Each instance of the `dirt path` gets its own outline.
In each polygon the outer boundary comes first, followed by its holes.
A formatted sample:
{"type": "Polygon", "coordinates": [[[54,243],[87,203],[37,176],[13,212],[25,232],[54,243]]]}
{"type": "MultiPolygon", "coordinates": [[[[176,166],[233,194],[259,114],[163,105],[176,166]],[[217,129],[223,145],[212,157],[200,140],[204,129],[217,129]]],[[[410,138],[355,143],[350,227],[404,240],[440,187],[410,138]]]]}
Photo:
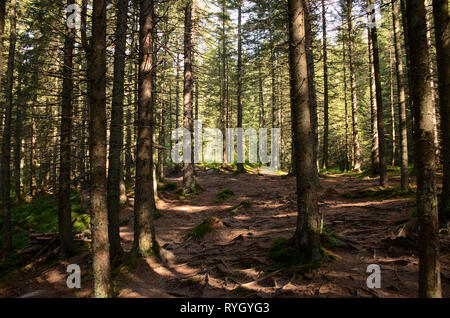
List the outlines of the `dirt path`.
{"type": "MultiPolygon", "coordinates": [[[[377,180],[364,180],[336,175],[321,179],[320,210],[324,215],[326,228],[346,238],[350,246],[338,248],[331,252],[338,258],[334,261],[326,263],[318,270],[304,276],[296,277],[288,273],[278,272],[268,276],[263,271],[269,263],[266,257],[268,249],[277,238],[289,238],[294,232],[296,223],[295,178],[272,175],[250,174],[237,176],[230,173],[215,173],[199,172],[197,178],[204,192],[190,200],[178,200],[173,192],[161,192],[158,207],[162,216],[155,223],[157,237],[166,254],[174,257],[160,261],[153,257],[146,260],[139,259],[133,268],[118,275],[114,278],[119,297],[344,297],[413,297],[417,295],[418,261],[415,249],[399,248],[385,245],[384,240],[396,227],[399,222],[407,219],[415,205],[414,199],[395,199],[380,201],[368,201],[364,199],[346,199],[342,194],[377,186],[377,180]],[[187,238],[187,232],[211,215],[223,221],[225,227],[219,229],[199,241],[187,238]],[[381,289],[369,290],[366,285],[367,274],[366,269],[369,264],[379,264],[382,270],[381,289]],[[235,195],[222,204],[215,203],[216,192],[230,187],[235,195]],[[233,207],[247,200],[251,205],[233,211],[233,207]]],[[[0,296],[16,297],[38,290],[40,297],[91,297],[89,267],[90,257],[86,254],[49,268],[37,274],[29,274],[0,289],[0,296]],[[65,286],[65,269],[68,263],[82,264],[84,289],[76,291],[68,290],[65,286]]],[[[443,293],[444,297],[450,297],[450,236],[443,236],[441,242],[441,260],[443,293]]],[[[120,229],[124,247],[131,248],[133,239],[133,200],[122,212],[121,219],[130,221],[120,229]]],[[[172,177],[166,180],[181,185],[181,178],[172,177]]]]}

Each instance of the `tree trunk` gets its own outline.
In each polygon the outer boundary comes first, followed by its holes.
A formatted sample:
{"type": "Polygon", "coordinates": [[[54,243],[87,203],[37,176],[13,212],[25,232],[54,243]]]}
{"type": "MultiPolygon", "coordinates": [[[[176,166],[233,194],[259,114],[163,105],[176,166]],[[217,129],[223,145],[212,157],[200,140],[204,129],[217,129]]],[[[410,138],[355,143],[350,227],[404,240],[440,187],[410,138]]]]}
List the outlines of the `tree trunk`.
{"type": "MultiPolygon", "coordinates": [[[[378,41],[378,37],[377,26],[371,27],[373,60],[375,81],[376,90],[377,110],[377,126],[378,130],[379,150],[379,162],[380,184],[383,188],[388,186],[388,180],[386,162],[385,147],[384,124],[383,100],[382,95],[381,78],[379,56],[378,41]]],[[[374,0],[370,0],[369,3],[374,5],[374,0]]],[[[375,19],[370,22],[376,23],[375,19]]]]}
{"type": "Polygon", "coordinates": [[[345,119],[345,170],[348,171],[350,170],[349,149],[348,134],[349,136],[348,114],[348,107],[347,86],[347,70],[346,63],[347,61],[346,56],[345,37],[342,42],[343,62],[343,71],[344,93],[344,97],[345,119]]]}
{"type": "MultiPolygon", "coordinates": [[[[191,135],[191,142],[193,139],[193,83],[192,60],[192,46],[193,44],[191,40],[193,26],[192,25],[192,18],[193,4],[194,0],[190,0],[186,6],[185,11],[184,49],[184,127],[191,135]]],[[[183,175],[183,192],[185,195],[195,192],[196,185],[194,175],[194,165],[191,160],[190,162],[184,162],[183,175]]],[[[192,141],[190,145],[191,149],[191,154],[193,154],[192,147],[192,141]]],[[[222,122],[223,126],[226,123],[222,122]]]]}
{"type": "Polygon", "coordinates": [[[349,51],[350,68],[352,104],[352,116],[353,146],[353,170],[357,171],[361,171],[361,160],[360,158],[361,154],[359,138],[358,119],[358,102],[356,80],[356,76],[354,50],[354,40],[352,16],[352,8],[353,0],[347,0],[346,5],[347,26],[349,51]]]}
{"type": "Polygon", "coordinates": [[[316,88],[314,80],[315,76],[314,60],[313,51],[313,38],[312,25],[311,21],[312,15],[309,1],[304,1],[305,9],[305,16],[306,38],[306,54],[308,66],[308,80],[309,100],[311,116],[311,122],[313,129],[313,135],[312,133],[314,152],[314,158],[315,166],[314,164],[315,174],[317,177],[316,182],[318,186],[320,185],[319,174],[318,175],[319,165],[319,138],[318,115],[317,99],[316,88]]]}
{"type": "MultiPolygon", "coordinates": [[[[58,221],[60,237],[61,253],[66,256],[70,255],[73,247],[72,239],[72,222],[70,198],[71,192],[71,160],[72,153],[71,149],[72,137],[72,118],[73,78],[73,60],[74,46],[75,30],[66,26],[66,31],[64,48],[63,75],[62,103],[60,150],[60,163],[59,186],[58,206],[59,216],[58,221]]],[[[68,0],[67,5],[74,4],[74,0],[68,0]]],[[[67,13],[68,18],[71,13],[67,13]]]]}
{"type": "Polygon", "coordinates": [[[15,126],[14,145],[14,173],[15,195],[15,200],[18,204],[22,202],[21,172],[22,153],[23,125],[23,110],[22,102],[19,97],[22,96],[22,82],[19,80],[17,93],[18,99],[16,110],[15,126]]]}
{"type": "Polygon", "coordinates": [[[328,167],[328,146],[329,124],[329,112],[328,107],[329,109],[328,100],[328,63],[327,40],[327,25],[326,16],[325,1],[321,0],[322,10],[322,20],[323,42],[323,60],[324,82],[324,128],[323,151],[323,157],[322,168],[326,170],[328,167]]]}
{"type": "Polygon", "coordinates": [[[441,142],[443,158],[443,186],[441,199],[442,211],[450,220],[450,66],[450,30],[448,4],[448,0],[433,0],[433,11],[435,28],[436,46],[438,71],[441,126],[441,142]]]}
{"type": "Polygon", "coordinates": [[[431,93],[429,61],[429,49],[427,41],[426,12],[423,0],[409,0],[406,7],[409,38],[409,47],[411,62],[411,76],[413,80],[413,102],[415,110],[416,128],[415,132],[417,176],[417,211],[420,229],[419,236],[419,297],[442,297],[440,277],[438,219],[435,177],[435,153],[433,107],[431,99],[431,93]]]}
{"type": "Polygon", "coordinates": [[[123,144],[123,119],[124,97],[124,79],[126,52],[128,0],[119,0],[117,11],[116,35],[114,57],[114,73],[112,97],[109,149],[108,184],[108,211],[109,231],[110,253],[111,260],[122,254],[122,248],[120,242],[120,223],[119,219],[120,207],[120,185],[122,178],[122,164],[121,159],[123,144]]]}
{"type": "Polygon", "coordinates": [[[106,52],[106,0],[93,0],[92,24],[92,36],[89,60],[90,68],[90,158],[91,175],[90,177],[91,191],[91,219],[92,241],[94,288],[95,298],[106,298],[112,296],[108,228],[107,191],[106,160],[106,52]]]}
{"type": "Polygon", "coordinates": [[[2,191],[2,198],[3,204],[2,208],[3,212],[2,241],[3,253],[6,257],[12,250],[11,212],[11,200],[10,196],[11,178],[10,164],[11,160],[11,119],[13,107],[13,101],[14,69],[14,65],[17,34],[16,25],[17,15],[16,17],[17,5],[16,0],[11,0],[9,13],[10,23],[10,28],[9,51],[6,78],[6,90],[5,117],[2,142],[1,165],[2,191]]]}
{"type": "Polygon", "coordinates": [[[378,138],[377,115],[376,90],[374,74],[374,70],[372,44],[372,38],[370,29],[368,29],[369,58],[369,67],[370,89],[371,117],[371,134],[372,138],[371,147],[371,151],[372,175],[379,175],[379,157],[378,138]]]}
{"type": "MultiPolygon", "coordinates": [[[[243,128],[243,116],[242,93],[242,1],[238,1],[238,47],[237,82],[237,128],[243,128]]],[[[245,171],[243,163],[237,162],[237,169],[238,173],[244,173],[245,171]]]]}
{"type": "Polygon", "coordinates": [[[401,35],[399,15],[399,7],[398,2],[394,1],[392,3],[392,9],[394,33],[395,60],[397,79],[398,103],[399,128],[400,144],[401,168],[401,187],[403,191],[407,190],[409,186],[408,154],[408,135],[407,128],[406,105],[406,101],[404,83],[403,57],[402,52],[401,35]]]}
{"type": "Polygon", "coordinates": [[[289,30],[289,55],[291,98],[291,107],[293,114],[294,142],[297,168],[296,168],[298,204],[298,211],[297,228],[293,240],[296,246],[305,256],[307,260],[316,261],[320,259],[320,223],[315,178],[312,133],[308,86],[308,71],[306,54],[305,31],[305,7],[304,0],[288,0],[289,30]]]}
{"type": "MultiPolygon", "coordinates": [[[[392,52],[391,47],[389,47],[389,55],[390,77],[390,95],[391,117],[391,138],[392,142],[391,161],[391,167],[393,168],[395,167],[396,151],[396,133],[395,116],[394,95],[394,81],[393,70],[394,64],[392,52]]],[[[389,38],[392,38],[391,34],[390,34],[389,38]]]]}
{"type": "Polygon", "coordinates": [[[153,93],[154,93],[152,76],[154,47],[153,48],[154,22],[154,0],[140,0],[140,19],[139,80],[138,125],[137,153],[136,160],[136,181],[135,202],[134,249],[138,255],[144,256],[151,252],[152,248],[157,248],[153,224],[154,193],[153,182],[153,124],[154,120],[153,115],[153,93]]]}

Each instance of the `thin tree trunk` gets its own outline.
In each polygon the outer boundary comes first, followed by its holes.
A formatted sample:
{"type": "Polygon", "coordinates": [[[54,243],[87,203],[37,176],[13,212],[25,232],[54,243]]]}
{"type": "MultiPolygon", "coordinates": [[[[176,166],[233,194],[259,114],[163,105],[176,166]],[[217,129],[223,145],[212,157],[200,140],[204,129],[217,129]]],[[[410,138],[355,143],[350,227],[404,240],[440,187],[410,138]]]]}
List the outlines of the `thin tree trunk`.
{"type": "Polygon", "coordinates": [[[289,30],[289,55],[291,98],[291,106],[293,114],[294,126],[294,142],[297,168],[296,175],[297,179],[298,211],[297,228],[293,240],[296,247],[305,254],[305,259],[315,261],[320,259],[320,234],[319,232],[321,220],[319,214],[316,187],[316,179],[314,167],[315,163],[313,154],[314,148],[311,135],[312,131],[308,87],[307,83],[308,79],[308,71],[306,54],[305,31],[305,7],[304,0],[288,0],[289,30]]]}
{"type": "Polygon", "coordinates": [[[431,97],[431,93],[429,61],[429,49],[427,41],[426,12],[423,0],[409,0],[406,7],[409,38],[409,46],[411,62],[411,70],[413,81],[413,101],[415,110],[416,126],[415,138],[416,146],[417,184],[417,211],[420,227],[418,248],[419,252],[419,297],[442,297],[440,275],[438,221],[436,186],[435,182],[436,168],[434,137],[434,130],[433,107],[431,97]]]}
{"type": "Polygon", "coordinates": [[[121,158],[123,146],[123,119],[124,97],[124,77],[125,69],[127,29],[128,0],[119,0],[117,11],[116,35],[114,57],[114,73],[112,97],[109,149],[108,184],[108,213],[109,231],[110,253],[111,261],[123,253],[120,241],[120,223],[119,219],[120,205],[120,186],[122,179],[122,165],[121,158]]]}
{"type": "Polygon", "coordinates": [[[377,112],[376,89],[375,83],[374,72],[373,56],[372,49],[372,38],[370,29],[368,29],[369,61],[369,67],[370,89],[371,117],[371,134],[372,138],[371,147],[371,151],[372,175],[379,175],[379,153],[378,142],[377,112]]]}
{"type": "MultiPolygon", "coordinates": [[[[377,109],[377,126],[378,130],[379,150],[379,162],[380,184],[383,188],[388,186],[388,180],[386,162],[385,147],[384,124],[383,100],[382,95],[381,78],[379,57],[378,40],[378,36],[377,27],[371,27],[373,60],[375,80],[376,91],[377,109]]],[[[374,0],[370,0],[369,3],[374,5],[374,0]]],[[[377,21],[370,21],[374,23],[377,21]]]]}
{"type": "MultiPolygon", "coordinates": [[[[21,174],[22,151],[23,127],[23,109],[22,102],[19,98],[16,110],[14,142],[14,173],[15,195],[15,201],[21,204],[22,200],[21,174]]],[[[19,80],[17,94],[18,97],[22,96],[22,82],[19,80]]]]}
{"type": "Polygon", "coordinates": [[[138,127],[137,151],[136,160],[136,187],[135,202],[134,249],[139,255],[144,256],[151,252],[152,248],[157,248],[153,224],[153,209],[155,205],[154,199],[153,176],[153,117],[154,101],[153,96],[154,92],[152,76],[154,47],[153,48],[154,24],[154,0],[140,0],[140,19],[139,78],[138,127]]]}
{"type": "MultiPolygon", "coordinates": [[[[392,125],[391,134],[392,145],[391,160],[391,167],[393,168],[395,167],[396,149],[396,128],[395,121],[394,90],[394,81],[393,70],[394,64],[392,52],[391,47],[389,47],[389,54],[390,76],[390,95],[391,117],[391,127],[392,125]]],[[[391,35],[390,38],[392,37],[391,35]]]]}
{"type": "MultiPolygon", "coordinates": [[[[193,83],[192,60],[192,48],[193,50],[192,35],[193,28],[192,21],[192,13],[195,0],[190,0],[187,4],[185,10],[185,19],[184,42],[184,127],[191,135],[191,156],[193,153],[192,148],[193,132],[193,83]]],[[[190,162],[184,162],[183,175],[183,194],[195,193],[196,188],[196,184],[194,176],[194,165],[190,159],[190,162]]],[[[223,126],[226,123],[222,122],[223,126]]]]}
{"type": "Polygon", "coordinates": [[[401,187],[403,191],[407,190],[409,186],[408,155],[408,135],[407,128],[406,105],[406,101],[404,83],[404,74],[402,54],[401,34],[399,16],[399,5],[397,1],[392,1],[392,9],[394,33],[395,60],[397,79],[398,103],[399,126],[400,144],[401,168],[401,187]]]}
{"type": "Polygon", "coordinates": [[[347,70],[346,63],[347,61],[346,56],[345,37],[342,42],[343,62],[343,70],[344,92],[344,96],[345,118],[345,157],[346,155],[345,162],[345,167],[346,171],[350,171],[349,149],[348,135],[349,135],[348,113],[348,106],[347,85],[347,70]]]}
{"type": "Polygon", "coordinates": [[[448,0],[433,0],[433,11],[435,28],[436,46],[438,71],[439,87],[440,112],[441,120],[441,142],[443,158],[443,186],[441,199],[442,211],[450,220],[450,66],[450,29],[448,5],[448,0]]]}
{"type": "Polygon", "coordinates": [[[322,10],[322,20],[323,42],[323,60],[324,82],[324,128],[323,151],[323,157],[322,168],[326,170],[328,167],[328,146],[329,124],[329,112],[328,107],[329,109],[328,100],[328,63],[327,40],[327,25],[326,16],[325,1],[321,0],[322,10]]]}
{"type": "Polygon", "coordinates": [[[2,192],[2,200],[3,204],[2,209],[3,211],[2,242],[3,253],[6,257],[12,250],[11,212],[10,184],[11,178],[10,164],[11,160],[11,119],[13,108],[13,96],[14,74],[14,63],[17,34],[16,25],[16,18],[17,4],[16,0],[11,0],[9,13],[10,23],[10,28],[9,51],[6,78],[6,89],[5,118],[2,143],[1,164],[2,192]]]}
{"type": "Polygon", "coordinates": [[[359,138],[358,119],[358,102],[356,80],[356,76],[354,50],[354,40],[352,16],[352,8],[353,0],[347,0],[346,5],[347,25],[349,52],[350,67],[352,106],[352,116],[353,146],[353,170],[357,171],[361,171],[361,154],[359,138]]]}
{"type": "Polygon", "coordinates": [[[92,39],[89,59],[90,89],[90,162],[91,174],[90,178],[91,190],[91,219],[93,263],[94,289],[95,297],[100,298],[106,298],[112,296],[111,280],[110,253],[108,231],[107,191],[106,160],[106,82],[106,0],[93,0],[92,23],[92,39]]]}
{"type": "MultiPolygon", "coordinates": [[[[243,128],[243,116],[242,93],[242,1],[240,0],[238,3],[238,53],[237,76],[237,128],[243,128]]],[[[238,173],[244,173],[245,171],[243,163],[237,162],[237,169],[238,173]]]]}

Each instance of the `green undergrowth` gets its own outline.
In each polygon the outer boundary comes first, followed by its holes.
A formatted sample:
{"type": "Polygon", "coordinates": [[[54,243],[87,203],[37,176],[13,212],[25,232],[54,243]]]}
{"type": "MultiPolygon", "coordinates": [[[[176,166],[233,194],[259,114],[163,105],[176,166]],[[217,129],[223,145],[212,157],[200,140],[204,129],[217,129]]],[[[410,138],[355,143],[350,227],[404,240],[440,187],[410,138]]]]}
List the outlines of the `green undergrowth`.
{"type": "Polygon", "coordinates": [[[234,195],[234,193],[232,189],[226,188],[228,189],[225,189],[220,191],[216,194],[216,198],[215,202],[217,203],[221,203],[224,202],[230,198],[234,195]]]}
{"type": "Polygon", "coordinates": [[[334,258],[323,246],[320,250],[321,258],[319,261],[311,261],[311,257],[291,244],[289,240],[282,238],[276,240],[270,248],[267,255],[269,259],[273,262],[270,269],[275,270],[279,269],[294,272],[297,274],[304,274],[319,268],[323,262],[333,260],[334,258]]]}
{"type": "Polygon", "coordinates": [[[216,218],[212,217],[209,218],[205,219],[202,223],[196,226],[188,233],[188,237],[191,237],[198,240],[201,239],[209,233],[213,232],[218,226],[216,226],[222,222],[216,218]]]}
{"type": "Polygon", "coordinates": [[[401,186],[389,187],[386,188],[379,186],[368,189],[360,190],[355,192],[349,193],[344,193],[343,196],[349,199],[359,199],[370,198],[376,200],[383,200],[397,198],[395,199],[404,198],[409,198],[414,197],[416,193],[414,190],[403,191],[400,187],[401,186]]]}
{"type": "MultiPolygon", "coordinates": [[[[54,196],[50,194],[42,194],[32,199],[19,203],[13,204],[11,211],[11,221],[13,229],[13,249],[17,250],[25,248],[28,242],[28,234],[33,233],[46,233],[58,231],[58,203],[54,196]]],[[[73,190],[70,197],[73,226],[74,231],[84,231],[90,227],[90,216],[84,213],[80,205],[80,199],[76,191],[73,190]]],[[[2,219],[0,216],[0,227],[2,223],[2,219]]]]}

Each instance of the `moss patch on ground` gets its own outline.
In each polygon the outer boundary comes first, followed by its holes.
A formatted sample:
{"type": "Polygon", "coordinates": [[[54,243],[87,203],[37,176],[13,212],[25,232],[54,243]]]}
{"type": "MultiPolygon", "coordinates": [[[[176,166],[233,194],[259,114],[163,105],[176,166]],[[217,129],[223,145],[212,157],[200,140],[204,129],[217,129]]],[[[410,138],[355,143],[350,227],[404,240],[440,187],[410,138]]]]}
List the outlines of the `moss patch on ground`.
{"type": "Polygon", "coordinates": [[[388,187],[386,188],[379,186],[368,189],[360,190],[355,192],[343,194],[344,197],[350,199],[359,199],[370,198],[374,200],[398,199],[403,198],[413,198],[416,194],[414,190],[404,191],[398,186],[394,187],[388,187]]]}
{"type": "Polygon", "coordinates": [[[203,237],[209,233],[213,232],[215,229],[220,228],[224,226],[221,220],[218,219],[214,217],[210,217],[206,219],[205,219],[202,223],[193,228],[188,234],[188,237],[191,237],[198,240],[198,239],[202,239],[203,237]]]}
{"type": "Polygon", "coordinates": [[[224,202],[230,198],[234,195],[234,193],[232,189],[226,188],[228,189],[225,189],[220,191],[216,194],[216,198],[215,202],[217,203],[221,203],[224,202]]]}

